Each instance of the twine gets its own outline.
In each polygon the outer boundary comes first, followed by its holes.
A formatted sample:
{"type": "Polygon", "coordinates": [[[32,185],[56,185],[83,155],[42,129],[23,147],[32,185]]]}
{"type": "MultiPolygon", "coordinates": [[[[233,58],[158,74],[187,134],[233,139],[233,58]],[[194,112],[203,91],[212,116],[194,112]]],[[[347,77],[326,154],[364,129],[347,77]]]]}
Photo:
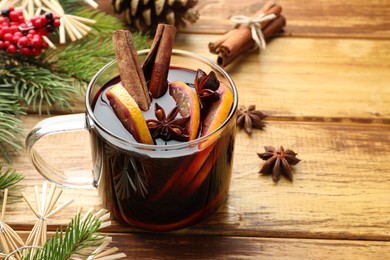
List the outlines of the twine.
{"type": "Polygon", "coordinates": [[[266,15],[263,13],[262,13],[255,18],[252,18],[244,15],[240,15],[234,16],[231,19],[232,22],[236,24],[236,26],[240,25],[249,27],[251,31],[252,37],[252,38],[255,42],[257,47],[262,49],[266,49],[266,44],[263,33],[262,32],[261,23],[264,22],[272,20],[276,18],[276,14],[270,14],[266,15]]]}

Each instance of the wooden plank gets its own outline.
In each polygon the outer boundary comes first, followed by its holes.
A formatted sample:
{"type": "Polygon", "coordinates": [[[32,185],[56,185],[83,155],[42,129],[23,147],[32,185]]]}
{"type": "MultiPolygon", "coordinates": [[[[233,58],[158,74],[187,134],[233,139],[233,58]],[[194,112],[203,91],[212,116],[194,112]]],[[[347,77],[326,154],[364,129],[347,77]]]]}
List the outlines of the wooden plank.
{"type": "MultiPolygon", "coordinates": [[[[226,69],[235,82],[239,92],[239,103],[245,105],[256,104],[258,108],[273,118],[293,120],[324,121],[363,121],[367,123],[390,123],[390,64],[390,41],[318,39],[285,38],[273,40],[262,53],[252,52],[245,55],[226,69]]],[[[218,37],[209,35],[180,35],[175,47],[192,51],[206,56],[211,59],[216,60],[216,56],[209,53],[207,48],[208,42],[218,37]]]]}
{"type": "MultiPolygon", "coordinates": [[[[333,0],[329,1],[289,0],[281,0],[277,2],[283,7],[283,14],[287,19],[287,24],[285,28],[284,36],[315,37],[367,38],[390,39],[390,26],[389,22],[390,4],[388,1],[375,0],[371,1],[357,0],[337,1],[333,0]]],[[[215,1],[199,0],[197,7],[200,13],[200,17],[196,23],[189,25],[182,31],[192,33],[200,33],[221,34],[232,28],[232,24],[229,19],[235,15],[243,15],[252,16],[257,12],[266,1],[253,0],[241,1],[221,0],[215,1]]],[[[113,14],[113,8],[110,1],[101,1],[100,8],[108,13],[113,14]]],[[[123,16],[119,15],[116,17],[123,18],[123,16]]]]}
{"type": "MultiPolygon", "coordinates": [[[[125,253],[128,259],[236,259],[327,259],[330,257],[335,260],[340,259],[386,259],[390,258],[390,246],[389,242],[377,241],[350,241],[311,239],[301,239],[238,237],[208,236],[178,235],[174,233],[166,234],[144,234],[130,233],[124,234],[107,234],[113,237],[113,242],[109,245],[112,247],[118,247],[120,253],[125,253]]],[[[23,239],[27,236],[26,232],[18,232],[23,239]]]]}
{"type": "MultiPolygon", "coordinates": [[[[232,182],[228,200],[218,213],[207,221],[192,228],[178,232],[185,234],[206,234],[273,237],[344,239],[390,240],[389,220],[390,210],[390,168],[388,158],[390,150],[389,126],[382,125],[288,122],[268,121],[266,129],[262,131],[258,130],[249,138],[242,130],[237,134],[232,182]],[[302,161],[295,167],[293,184],[284,179],[275,185],[269,176],[260,176],[258,172],[263,162],[257,157],[256,152],[263,152],[263,145],[283,146],[293,149],[302,161]]],[[[51,162],[65,166],[73,166],[88,167],[89,148],[87,131],[83,133],[72,133],[65,135],[52,136],[42,147],[47,156],[51,155],[51,162]]],[[[66,223],[75,213],[78,207],[100,207],[100,201],[94,189],[66,189],[62,199],[75,198],[75,202],[57,217],[53,219],[53,226],[66,223]]],[[[6,222],[20,230],[29,230],[36,219],[23,201],[7,207],[6,222]]],[[[25,192],[32,197],[34,185],[41,185],[43,179],[33,168],[26,157],[22,155],[15,159],[15,167],[26,176],[22,183],[25,192]]],[[[40,118],[36,116],[23,117],[26,129],[30,129],[40,118]]],[[[115,223],[109,230],[119,232],[135,230],[115,223]]]]}
{"type": "MultiPolygon", "coordinates": [[[[314,121],[382,123],[390,124],[390,64],[390,41],[364,40],[311,39],[293,38],[282,38],[273,40],[262,53],[253,52],[246,54],[226,69],[235,82],[239,91],[240,104],[245,105],[256,104],[258,108],[274,119],[314,121]]],[[[182,34],[177,37],[175,48],[191,51],[215,60],[216,56],[209,53],[207,44],[218,36],[208,35],[190,35],[182,34]]],[[[80,112],[85,110],[83,102],[76,102],[75,111],[80,112]]]]}

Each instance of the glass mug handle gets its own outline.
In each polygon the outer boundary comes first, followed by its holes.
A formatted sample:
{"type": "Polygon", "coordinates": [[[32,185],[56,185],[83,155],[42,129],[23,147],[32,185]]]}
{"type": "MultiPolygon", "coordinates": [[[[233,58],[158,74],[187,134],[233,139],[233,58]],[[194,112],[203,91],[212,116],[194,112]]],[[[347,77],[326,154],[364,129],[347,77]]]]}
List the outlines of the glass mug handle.
{"type": "Polygon", "coordinates": [[[75,131],[87,130],[88,128],[85,113],[78,113],[80,114],[75,114],[51,117],[40,121],[30,132],[26,138],[25,144],[28,157],[40,174],[47,179],[62,186],[71,187],[94,187],[92,175],[83,177],[87,173],[83,170],[83,174],[72,174],[75,175],[70,177],[63,171],[53,166],[44,159],[42,157],[34,147],[39,140],[49,135],[75,131]]]}

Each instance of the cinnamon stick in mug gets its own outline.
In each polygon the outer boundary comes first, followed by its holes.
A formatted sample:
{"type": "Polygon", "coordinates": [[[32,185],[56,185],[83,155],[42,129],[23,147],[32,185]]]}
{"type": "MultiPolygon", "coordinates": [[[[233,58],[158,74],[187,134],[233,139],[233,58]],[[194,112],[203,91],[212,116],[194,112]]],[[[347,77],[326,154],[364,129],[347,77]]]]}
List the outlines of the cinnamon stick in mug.
{"type": "Polygon", "coordinates": [[[145,111],[149,109],[151,101],[145,78],[140,64],[138,58],[137,51],[131,35],[131,32],[126,30],[116,30],[112,35],[116,57],[120,74],[121,81],[123,86],[129,93],[134,99],[140,108],[140,109],[145,111]]]}

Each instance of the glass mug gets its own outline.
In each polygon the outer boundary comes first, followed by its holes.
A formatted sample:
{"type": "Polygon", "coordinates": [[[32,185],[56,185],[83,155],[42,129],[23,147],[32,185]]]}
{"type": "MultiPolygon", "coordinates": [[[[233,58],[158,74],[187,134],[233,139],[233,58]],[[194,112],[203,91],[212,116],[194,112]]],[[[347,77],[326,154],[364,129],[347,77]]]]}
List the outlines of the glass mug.
{"type": "MultiPolygon", "coordinates": [[[[85,103],[87,113],[58,116],[43,120],[34,127],[26,138],[26,147],[28,156],[40,174],[49,180],[66,187],[81,187],[92,186],[97,187],[104,206],[119,220],[139,228],[155,231],[167,231],[185,228],[201,221],[215,213],[225,200],[229,189],[232,170],[234,144],[236,129],[236,112],[238,100],[237,91],[233,81],[223,69],[208,59],[193,53],[180,50],[173,50],[171,61],[172,66],[189,69],[195,71],[199,68],[208,73],[213,70],[218,78],[222,82],[232,91],[234,98],[232,108],[227,118],[221,126],[210,134],[192,141],[169,145],[150,145],[133,142],[122,138],[109,131],[96,118],[93,111],[93,101],[105,84],[119,75],[116,59],[106,65],[92,78],[87,88],[85,103]],[[52,134],[78,130],[85,130],[89,131],[92,159],[92,173],[80,174],[58,169],[49,164],[37,151],[34,146],[42,137],[52,134]]],[[[141,62],[146,58],[148,50],[138,51],[139,58],[141,62]]]]}

